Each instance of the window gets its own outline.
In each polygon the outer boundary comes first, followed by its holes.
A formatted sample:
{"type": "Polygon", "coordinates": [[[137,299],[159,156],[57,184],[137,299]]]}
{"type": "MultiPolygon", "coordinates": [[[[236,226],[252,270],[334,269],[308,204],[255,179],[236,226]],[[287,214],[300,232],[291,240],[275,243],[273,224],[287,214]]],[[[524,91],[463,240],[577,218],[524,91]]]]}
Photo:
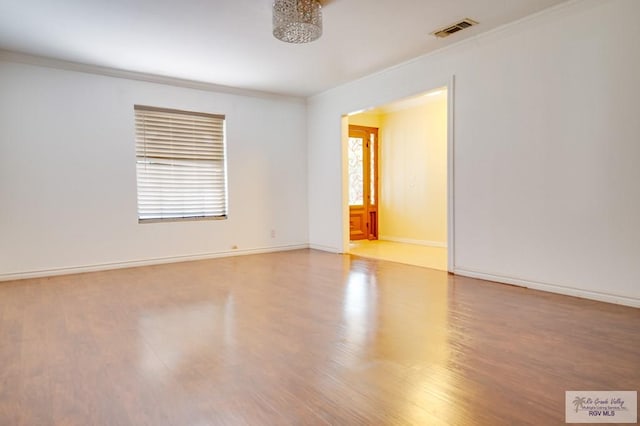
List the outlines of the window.
{"type": "Polygon", "coordinates": [[[135,105],[137,181],[138,197],[138,216],[139,222],[149,221],[212,218],[226,218],[227,210],[225,155],[225,116],[182,111],[135,105]]]}

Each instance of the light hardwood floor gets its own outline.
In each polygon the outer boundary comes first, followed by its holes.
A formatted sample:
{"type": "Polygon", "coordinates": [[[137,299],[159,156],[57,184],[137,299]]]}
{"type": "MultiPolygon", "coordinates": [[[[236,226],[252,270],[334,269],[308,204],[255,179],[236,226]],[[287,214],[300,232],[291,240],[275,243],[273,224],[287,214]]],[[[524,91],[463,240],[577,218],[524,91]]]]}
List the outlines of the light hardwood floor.
{"type": "Polygon", "coordinates": [[[308,250],[294,251],[0,283],[0,425],[286,425],[290,424],[377,425],[564,425],[564,390],[640,390],[640,310],[454,276],[426,268],[308,250]]]}
{"type": "Polygon", "coordinates": [[[445,271],[447,270],[447,249],[445,248],[403,243],[381,240],[356,240],[349,243],[349,253],[363,257],[390,261],[419,266],[445,271]]]}

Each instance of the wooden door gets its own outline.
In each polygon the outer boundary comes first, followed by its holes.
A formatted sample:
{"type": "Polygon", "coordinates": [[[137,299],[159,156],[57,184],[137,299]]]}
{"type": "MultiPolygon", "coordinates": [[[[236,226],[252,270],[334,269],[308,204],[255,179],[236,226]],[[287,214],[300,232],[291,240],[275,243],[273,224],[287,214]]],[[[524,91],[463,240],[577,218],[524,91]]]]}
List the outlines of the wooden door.
{"type": "Polygon", "coordinates": [[[378,239],[378,128],[349,125],[349,133],[348,157],[349,163],[349,199],[350,221],[350,240],[369,239],[378,239]]]}

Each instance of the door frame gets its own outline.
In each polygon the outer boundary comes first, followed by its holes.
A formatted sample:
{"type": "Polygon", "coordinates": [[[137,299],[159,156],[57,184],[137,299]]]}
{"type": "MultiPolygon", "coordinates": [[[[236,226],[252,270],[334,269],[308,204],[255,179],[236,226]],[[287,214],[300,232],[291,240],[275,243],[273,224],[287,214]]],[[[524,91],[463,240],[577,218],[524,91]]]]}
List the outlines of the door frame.
{"type": "MultiPolygon", "coordinates": [[[[435,85],[409,97],[416,96],[445,86],[447,90],[447,186],[446,190],[447,198],[447,272],[453,273],[455,269],[455,199],[454,195],[455,187],[454,171],[455,163],[454,159],[455,123],[454,109],[455,95],[455,75],[452,75],[449,79],[441,84],[435,85]]],[[[348,187],[348,152],[349,116],[366,111],[371,107],[361,110],[342,115],[341,124],[342,189],[342,253],[348,253],[350,239],[348,187]]],[[[381,102],[377,105],[393,102],[398,99],[393,99],[386,102],[381,102]]],[[[377,138],[381,139],[379,134],[377,138]]]]}

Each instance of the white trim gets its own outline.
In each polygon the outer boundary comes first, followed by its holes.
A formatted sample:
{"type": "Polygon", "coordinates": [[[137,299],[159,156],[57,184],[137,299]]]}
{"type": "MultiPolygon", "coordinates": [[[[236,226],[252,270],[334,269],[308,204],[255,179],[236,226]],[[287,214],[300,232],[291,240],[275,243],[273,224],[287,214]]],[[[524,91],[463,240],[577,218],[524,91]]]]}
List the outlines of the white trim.
{"type": "Polygon", "coordinates": [[[239,88],[217,84],[141,72],[131,71],[57,59],[49,57],[32,55],[8,50],[0,49],[0,61],[50,68],[125,79],[199,90],[258,98],[277,99],[283,99],[306,104],[306,97],[289,95],[257,90],[239,88]]]}
{"type": "Polygon", "coordinates": [[[342,253],[349,253],[350,227],[349,189],[348,144],[349,146],[349,117],[347,113],[341,116],[340,126],[341,132],[340,140],[341,166],[341,181],[340,185],[341,195],[341,203],[340,207],[342,212],[341,219],[342,253]]]}
{"type": "Polygon", "coordinates": [[[386,241],[417,245],[435,247],[443,248],[447,248],[447,243],[445,242],[412,239],[396,237],[391,236],[381,235],[378,240],[386,241]]]}
{"type": "Polygon", "coordinates": [[[492,274],[475,271],[462,268],[458,268],[453,271],[457,275],[518,286],[546,292],[572,296],[580,298],[640,308],[640,299],[629,297],[585,290],[556,284],[537,282],[523,279],[492,274]]]}
{"type": "Polygon", "coordinates": [[[455,189],[454,172],[455,161],[454,148],[454,129],[455,117],[454,113],[455,85],[455,75],[452,75],[447,88],[447,182],[446,194],[447,200],[447,260],[447,272],[453,272],[455,268],[455,204],[454,193],[455,189]]]}
{"type": "Polygon", "coordinates": [[[299,244],[295,245],[285,245],[281,246],[247,249],[205,253],[193,255],[178,256],[121,262],[95,264],[80,266],[21,272],[19,273],[0,274],[0,281],[17,280],[31,278],[35,278],[91,272],[154,265],[168,263],[184,262],[234,256],[258,254],[303,249],[309,248],[309,244],[299,244]]]}
{"type": "Polygon", "coordinates": [[[340,249],[331,246],[327,246],[319,244],[310,244],[308,247],[311,249],[323,251],[337,254],[346,253],[345,251],[340,251],[340,249]]]}

